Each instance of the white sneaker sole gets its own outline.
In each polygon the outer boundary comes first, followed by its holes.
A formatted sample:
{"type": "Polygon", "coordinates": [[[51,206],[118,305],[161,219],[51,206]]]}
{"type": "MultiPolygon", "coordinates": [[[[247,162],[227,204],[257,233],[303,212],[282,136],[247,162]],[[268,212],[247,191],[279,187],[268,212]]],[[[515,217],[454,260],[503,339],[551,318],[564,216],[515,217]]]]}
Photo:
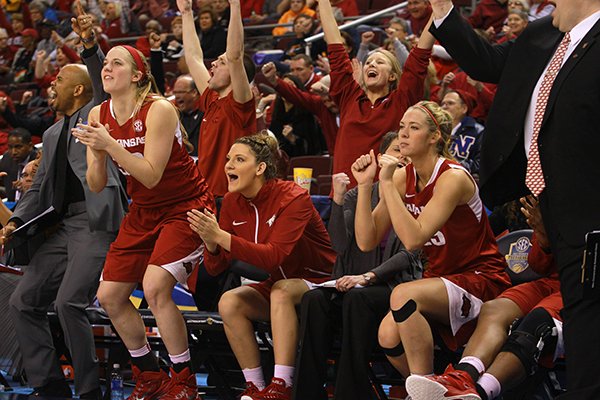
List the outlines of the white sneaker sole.
{"type": "Polygon", "coordinates": [[[481,396],[474,394],[468,394],[456,396],[452,396],[448,397],[444,395],[449,391],[442,385],[423,376],[412,375],[406,379],[406,390],[413,400],[481,400],[481,396]]]}

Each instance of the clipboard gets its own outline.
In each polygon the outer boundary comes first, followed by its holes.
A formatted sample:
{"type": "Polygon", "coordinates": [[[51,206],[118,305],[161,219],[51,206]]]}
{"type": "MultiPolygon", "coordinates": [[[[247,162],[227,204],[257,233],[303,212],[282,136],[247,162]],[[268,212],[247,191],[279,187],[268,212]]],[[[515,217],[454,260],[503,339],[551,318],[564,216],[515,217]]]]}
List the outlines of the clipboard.
{"type": "Polygon", "coordinates": [[[587,232],[585,239],[586,242],[582,265],[581,282],[583,286],[583,294],[584,298],[600,298],[600,230],[587,232]]]}
{"type": "Polygon", "coordinates": [[[4,247],[9,253],[8,262],[12,265],[27,265],[32,256],[46,239],[47,236],[53,231],[53,227],[57,226],[59,220],[59,216],[55,211],[53,206],[50,207],[35,217],[25,223],[13,231],[8,237],[10,238],[4,247]]]}

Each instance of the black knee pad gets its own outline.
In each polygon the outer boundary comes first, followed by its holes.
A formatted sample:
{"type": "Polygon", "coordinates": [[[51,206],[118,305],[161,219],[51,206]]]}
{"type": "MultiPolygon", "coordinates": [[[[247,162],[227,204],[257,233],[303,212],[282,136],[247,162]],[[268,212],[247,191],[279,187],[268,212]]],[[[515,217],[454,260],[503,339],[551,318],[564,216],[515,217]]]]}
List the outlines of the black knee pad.
{"type": "Polygon", "coordinates": [[[412,299],[409,299],[399,310],[392,310],[392,314],[394,319],[396,323],[400,323],[404,321],[410,317],[416,310],[417,306],[416,302],[412,299]]]}
{"type": "Polygon", "coordinates": [[[518,325],[511,333],[507,341],[504,345],[501,351],[513,353],[520,360],[528,374],[532,375],[536,372],[540,355],[544,348],[554,349],[556,345],[556,331],[554,322],[546,310],[538,308],[532,311],[520,321],[518,325]]]}
{"type": "Polygon", "coordinates": [[[382,348],[384,353],[388,356],[393,357],[398,357],[402,355],[405,351],[403,346],[401,342],[398,345],[393,348],[382,348]]]}

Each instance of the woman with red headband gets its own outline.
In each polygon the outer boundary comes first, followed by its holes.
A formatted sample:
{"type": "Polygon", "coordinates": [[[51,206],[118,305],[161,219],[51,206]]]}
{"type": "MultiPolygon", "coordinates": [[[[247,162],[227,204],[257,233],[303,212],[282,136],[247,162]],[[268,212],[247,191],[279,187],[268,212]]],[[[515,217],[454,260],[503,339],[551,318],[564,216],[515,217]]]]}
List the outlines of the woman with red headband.
{"type": "MultiPolygon", "coordinates": [[[[448,148],[452,127],[452,117],[434,102],[422,101],[408,109],[400,122],[399,139],[401,154],[412,160],[405,168],[397,169],[399,160],[393,156],[382,155],[379,162],[381,168],[379,179],[383,199],[371,213],[371,189],[377,168],[374,154],[362,155],[351,167],[358,184],[358,197],[355,222],[356,241],[362,251],[368,251],[380,244],[390,225],[408,250],[423,249],[426,259],[424,279],[400,284],[393,290],[390,300],[390,311],[382,321],[379,331],[379,341],[390,361],[405,377],[425,376],[433,373],[433,339],[432,328],[442,337],[449,349],[464,344],[474,329],[481,303],[494,298],[510,285],[503,258],[499,253],[475,182],[465,168],[451,158],[448,148]]],[[[452,394],[446,393],[447,397],[436,397],[432,394],[421,396],[412,392],[407,382],[407,388],[413,399],[432,399],[451,398],[452,394]]]]}
{"type": "Polygon", "coordinates": [[[107,255],[101,282],[97,296],[131,355],[136,386],[129,399],[169,399],[192,400],[198,397],[195,376],[192,372],[185,322],[171,297],[175,283],[185,284],[190,274],[203,257],[204,246],[200,238],[192,233],[186,218],[186,212],[192,209],[214,209],[214,200],[185,147],[185,134],[180,125],[175,107],[157,93],[147,63],[139,51],[129,46],[116,46],[108,52],[102,72],[102,82],[105,91],[111,95],[111,99],[92,109],[88,125],[78,124],[72,134],[87,147],[87,181],[92,191],[100,192],[107,183],[106,164],[111,157],[127,177],[127,186],[132,202],[120,230],[107,255]],[[162,338],[172,361],[171,378],[159,368],[158,363],[147,342],[144,325],[129,296],[141,281],[145,296],[154,315],[162,338]]]}

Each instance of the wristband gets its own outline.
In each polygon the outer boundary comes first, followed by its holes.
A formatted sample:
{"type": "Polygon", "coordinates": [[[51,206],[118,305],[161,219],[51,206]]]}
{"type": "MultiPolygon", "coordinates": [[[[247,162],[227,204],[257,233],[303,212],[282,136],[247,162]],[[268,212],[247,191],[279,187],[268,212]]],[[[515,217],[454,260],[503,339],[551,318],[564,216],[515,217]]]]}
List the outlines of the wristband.
{"type": "Polygon", "coordinates": [[[86,38],[80,37],[81,42],[85,44],[87,44],[94,43],[96,39],[95,35],[93,32],[92,35],[88,38],[86,38]]]}

